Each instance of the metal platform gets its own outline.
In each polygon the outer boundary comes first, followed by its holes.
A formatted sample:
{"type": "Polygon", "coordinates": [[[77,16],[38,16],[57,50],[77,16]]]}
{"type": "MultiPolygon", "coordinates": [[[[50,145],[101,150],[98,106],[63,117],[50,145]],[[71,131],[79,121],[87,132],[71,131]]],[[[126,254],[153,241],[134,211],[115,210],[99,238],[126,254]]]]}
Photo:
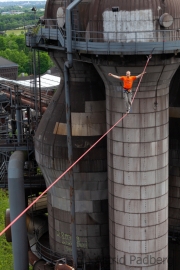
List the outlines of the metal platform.
{"type": "MultiPolygon", "coordinates": [[[[154,48],[153,54],[172,53],[178,54],[180,47],[180,33],[179,29],[175,29],[171,30],[163,30],[129,32],[105,32],[77,31],[73,30],[72,33],[73,40],[72,41],[72,50],[82,54],[109,55],[119,55],[123,54],[130,55],[141,55],[150,53],[154,48]]],[[[64,30],[58,27],[56,20],[49,20],[45,20],[45,25],[38,25],[34,30],[30,28],[26,34],[26,46],[46,50],[51,49],[62,50],[66,50],[67,48],[66,34],[64,30]],[[50,25],[49,21],[52,23],[50,25]]]]}

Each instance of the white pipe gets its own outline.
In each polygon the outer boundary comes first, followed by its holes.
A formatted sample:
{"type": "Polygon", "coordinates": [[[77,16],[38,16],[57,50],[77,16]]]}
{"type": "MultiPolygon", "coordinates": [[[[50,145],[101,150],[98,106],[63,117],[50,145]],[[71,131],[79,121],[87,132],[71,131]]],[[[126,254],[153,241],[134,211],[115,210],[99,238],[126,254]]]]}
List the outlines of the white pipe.
{"type": "MultiPolygon", "coordinates": [[[[25,202],[24,179],[24,165],[26,154],[22,151],[15,151],[11,156],[9,161],[8,170],[8,184],[9,196],[10,206],[11,212],[10,210],[10,215],[11,223],[25,208],[25,202]]],[[[27,237],[26,218],[25,214],[17,220],[11,227],[12,239],[13,254],[14,260],[14,270],[29,270],[28,259],[28,241],[27,237]]]]}

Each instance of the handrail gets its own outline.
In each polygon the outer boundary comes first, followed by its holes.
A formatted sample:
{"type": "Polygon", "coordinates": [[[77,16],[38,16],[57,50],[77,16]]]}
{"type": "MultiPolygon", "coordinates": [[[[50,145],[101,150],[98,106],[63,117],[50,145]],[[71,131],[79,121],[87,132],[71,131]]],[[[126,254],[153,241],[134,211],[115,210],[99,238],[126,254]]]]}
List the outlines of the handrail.
{"type": "Polygon", "coordinates": [[[9,148],[13,148],[15,149],[22,148],[28,150],[32,149],[34,148],[33,139],[31,135],[29,134],[22,134],[22,142],[19,142],[17,137],[16,134],[11,134],[11,135],[7,133],[8,134],[0,134],[0,152],[3,151],[5,151],[6,148],[7,152],[9,148]]]}
{"type": "Polygon", "coordinates": [[[50,248],[50,247],[45,246],[40,243],[39,240],[37,240],[36,245],[36,249],[41,258],[43,258],[47,261],[53,264],[55,264],[57,260],[61,259],[62,258],[66,258],[66,260],[68,263],[68,264],[72,265],[73,259],[72,257],[67,257],[67,255],[61,254],[56,252],[51,249],[50,248]]]}
{"type": "MultiPolygon", "coordinates": [[[[50,249],[49,245],[46,246],[41,243],[40,240],[37,239],[36,246],[36,250],[40,258],[44,259],[55,266],[56,262],[62,259],[69,265],[72,266],[73,264],[73,258],[69,255],[61,254],[50,249]]],[[[83,251],[84,250],[78,250],[78,260],[77,264],[83,269],[86,269],[86,266],[90,265],[98,267],[97,266],[98,262],[99,263],[99,269],[102,269],[101,266],[103,266],[103,269],[108,269],[110,259],[109,257],[99,258],[99,260],[97,261],[98,260],[85,259],[85,255],[83,251]]],[[[38,239],[38,234],[37,237],[38,239]]]]}
{"type": "MultiPolygon", "coordinates": [[[[93,43],[93,40],[102,40],[106,39],[110,41],[112,40],[117,41],[121,41],[129,39],[127,38],[121,39],[117,37],[120,35],[124,36],[125,35],[129,36],[130,35],[134,35],[135,40],[137,35],[137,41],[138,39],[142,40],[146,40],[152,38],[152,39],[157,38],[158,41],[159,39],[158,33],[162,33],[163,34],[162,39],[164,40],[165,33],[175,33],[179,35],[175,35],[177,41],[180,37],[180,30],[179,28],[175,29],[169,29],[153,30],[133,31],[94,31],[90,30],[86,31],[72,30],[72,40],[76,38],[73,38],[78,36],[78,41],[80,38],[83,42],[84,41],[88,39],[87,34],[95,35],[97,37],[91,37],[90,39],[93,43]],[[138,37],[138,35],[145,34],[152,34],[152,33],[156,34],[154,37],[153,35],[149,37],[138,37]],[[111,35],[116,35],[116,37],[111,37],[111,35]],[[106,36],[107,34],[107,37],[102,37],[102,35],[106,36]]],[[[38,27],[36,25],[33,29],[31,28],[27,30],[26,35],[26,36],[30,35],[39,36],[43,35],[43,29],[46,30],[48,29],[49,36],[50,38],[50,34],[51,30],[61,31],[60,32],[65,39],[67,38],[65,29],[61,28],[59,28],[57,21],[57,19],[45,19],[45,27],[44,24],[40,24],[38,27]],[[36,32],[34,29],[36,29],[37,28],[41,31],[36,32]]],[[[128,38],[130,39],[131,38],[132,40],[132,37],[128,38]]]]}
{"type": "MultiPolygon", "coordinates": [[[[72,30],[72,47],[73,51],[77,50],[83,53],[106,54],[116,54],[120,52],[125,53],[134,53],[145,54],[152,50],[152,48],[155,48],[154,53],[173,52],[179,50],[180,46],[180,29],[168,29],[166,30],[154,30],[140,31],[118,32],[110,31],[106,32],[98,31],[82,31],[72,30]]],[[[42,43],[44,39],[50,40],[59,41],[59,45],[55,45],[51,48],[63,49],[67,49],[67,39],[66,32],[63,28],[59,28],[56,19],[45,19],[45,26],[40,24],[40,28],[37,34],[33,35],[31,30],[26,33],[26,42],[27,46],[31,46],[52,47],[47,43],[42,43]]]]}

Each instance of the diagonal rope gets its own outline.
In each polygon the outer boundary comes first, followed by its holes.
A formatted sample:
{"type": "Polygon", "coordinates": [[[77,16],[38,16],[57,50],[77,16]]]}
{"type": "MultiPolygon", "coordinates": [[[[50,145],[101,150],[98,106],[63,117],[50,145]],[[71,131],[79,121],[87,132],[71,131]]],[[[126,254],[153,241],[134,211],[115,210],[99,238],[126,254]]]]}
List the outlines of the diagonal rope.
{"type": "MultiPolygon", "coordinates": [[[[105,133],[89,148],[88,149],[85,153],[80,156],[70,167],[55,180],[52,184],[35,199],[31,204],[14,219],[11,223],[0,232],[0,236],[1,236],[17,221],[20,217],[26,213],[28,209],[29,209],[49,190],[60,180],[63,176],[77,164],[85,155],[101,141],[113,128],[119,124],[128,114],[129,113],[126,113],[105,133]]],[[[132,102],[132,104],[134,100],[138,90],[144,74],[140,77],[140,79],[136,89],[135,93],[133,97],[132,102]]],[[[144,68],[143,73],[144,73],[150,60],[152,56],[152,52],[148,57],[146,64],[144,68]]]]}

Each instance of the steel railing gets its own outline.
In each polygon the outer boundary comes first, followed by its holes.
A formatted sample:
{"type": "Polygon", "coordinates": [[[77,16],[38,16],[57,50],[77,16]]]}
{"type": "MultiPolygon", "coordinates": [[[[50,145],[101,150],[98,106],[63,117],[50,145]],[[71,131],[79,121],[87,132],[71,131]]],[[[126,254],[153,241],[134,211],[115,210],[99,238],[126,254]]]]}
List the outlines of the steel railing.
{"type": "MultiPolygon", "coordinates": [[[[179,40],[180,38],[180,29],[178,28],[176,29],[153,30],[133,31],[93,31],[88,30],[84,31],[72,30],[72,34],[73,40],[77,40],[82,41],[90,40],[92,42],[96,41],[99,42],[111,41],[114,42],[151,42],[149,41],[158,42],[166,41],[179,40]]],[[[45,28],[48,34],[45,38],[50,37],[53,29],[55,34],[56,32],[56,38],[60,32],[63,37],[63,39],[66,39],[66,33],[65,28],[58,27],[58,23],[57,19],[45,19],[43,24],[40,24],[28,29],[26,35],[43,36],[45,28]]]]}
{"type": "MultiPolygon", "coordinates": [[[[41,244],[40,241],[37,240],[36,245],[36,249],[40,257],[44,259],[50,263],[55,264],[59,261],[61,260],[67,263],[68,265],[73,266],[73,259],[70,255],[60,254],[56,252],[55,252],[48,247],[41,244]]],[[[85,258],[85,254],[84,254],[83,250],[79,250],[77,255],[78,259],[77,265],[78,263],[78,269],[84,270],[88,269],[93,270],[108,270],[109,268],[110,258],[99,259],[91,261],[92,260],[87,261],[85,258]]]]}
{"type": "Polygon", "coordinates": [[[36,243],[36,249],[40,257],[45,259],[47,261],[54,264],[60,259],[63,258],[65,258],[67,263],[70,265],[74,264],[73,263],[73,259],[71,257],[67,257],[67,255],[64,255],[53,251],[53,250],[48,247],[43,245],[38,241],[36,243]]]}

